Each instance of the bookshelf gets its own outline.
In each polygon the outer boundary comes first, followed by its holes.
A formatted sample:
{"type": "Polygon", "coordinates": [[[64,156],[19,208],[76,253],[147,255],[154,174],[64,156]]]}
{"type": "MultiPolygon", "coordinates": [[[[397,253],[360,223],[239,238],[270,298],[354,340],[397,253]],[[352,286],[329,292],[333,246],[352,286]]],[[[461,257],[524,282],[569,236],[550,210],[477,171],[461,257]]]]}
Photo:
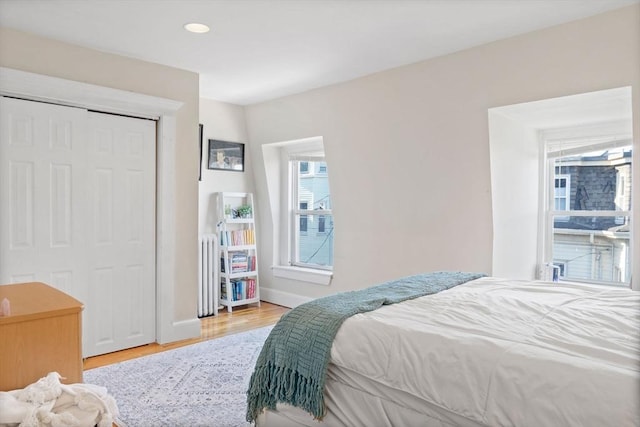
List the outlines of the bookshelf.
{"type": "Polygon", "coordinates": [[[220,282],[219,304],[226,307],[229,312],[236,306],[256,303],[260,305],[258,277],[258,261],[255,230],[255,213],[253,195],[249,193],[227,192],[217,192],[218,230],[220,241],[220,255],[219,274],[220,282]]]}

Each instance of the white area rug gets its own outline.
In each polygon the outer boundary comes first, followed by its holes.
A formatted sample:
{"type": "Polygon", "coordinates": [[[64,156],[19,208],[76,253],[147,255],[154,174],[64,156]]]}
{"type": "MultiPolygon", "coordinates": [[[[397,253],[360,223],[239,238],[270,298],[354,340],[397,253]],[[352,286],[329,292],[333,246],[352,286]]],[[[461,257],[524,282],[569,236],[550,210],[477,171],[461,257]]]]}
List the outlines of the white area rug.
{"type": "Polygon", "coordinates": [[[249,426],[245,420],[246,402],[246,393],[253,368],[266,338],[272,327],[267,327],[203,342],[99,368],[84,371],[84,382],[104,386],[116,400],[120,413],[118,424],[122,427],[170,426],[175,427],[217,426],[224,427],[249,426]]]}

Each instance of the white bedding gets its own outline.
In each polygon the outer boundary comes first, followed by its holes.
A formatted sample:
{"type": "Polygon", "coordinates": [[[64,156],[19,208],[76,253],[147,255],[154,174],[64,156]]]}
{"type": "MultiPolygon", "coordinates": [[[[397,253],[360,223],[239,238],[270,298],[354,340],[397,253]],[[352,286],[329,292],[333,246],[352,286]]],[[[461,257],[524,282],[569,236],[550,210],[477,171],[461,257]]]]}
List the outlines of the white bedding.
{"type": "MultiPolygon", "coordinates": [[[[482,278],[440,293],[384,307],[375,311],[356,315],[346,320],[338,332],[333,345],[326,389],[328,414],[323,425],[409,426],[419,420],[419,425],[512,426],[640,426],[640,293],[628,290],[576,284],[532,282],[482,278]]],[[[258,425],[319,425],[296,408],[278,406],[278,410],[259,418],[258,425]]]]}

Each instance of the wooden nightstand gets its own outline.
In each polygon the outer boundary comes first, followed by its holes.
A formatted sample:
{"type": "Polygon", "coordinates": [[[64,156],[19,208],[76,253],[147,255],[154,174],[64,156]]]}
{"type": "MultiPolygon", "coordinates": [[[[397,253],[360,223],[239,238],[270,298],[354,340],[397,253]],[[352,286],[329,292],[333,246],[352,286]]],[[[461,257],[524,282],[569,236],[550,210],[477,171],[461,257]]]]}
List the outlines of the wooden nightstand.
{"type": "Polygon", "coordinates": [[[23,388],[51,372],[56,371],[63,377],[62,382],[67,384],[81,383],[83,379],[81,319],[83,304],[70,296],[43,283],[34,282],[0,286],[0,301],[4,298],[9,298],[11,306],[11,316],[0,316],[0,391],[6,391],[23,388]]]}

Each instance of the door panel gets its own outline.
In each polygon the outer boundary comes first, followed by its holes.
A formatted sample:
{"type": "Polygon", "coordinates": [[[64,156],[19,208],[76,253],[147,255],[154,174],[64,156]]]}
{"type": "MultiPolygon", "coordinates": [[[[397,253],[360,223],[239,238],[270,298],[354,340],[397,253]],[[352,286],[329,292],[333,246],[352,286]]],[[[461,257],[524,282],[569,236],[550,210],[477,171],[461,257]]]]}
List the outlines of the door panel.
{"type": "Polygon", "coordinates": [[[88,234],[92,256],[89,265],[92,286],[97,288],[89,294],[96,300],[89,300],[95,305],[108,304],[118,308],[116,313],[92,316],[93,323],[86,327],[96,329],[96,341],[85,346],[86,354],[98,354],[118,350],[125,342],[127,347],[142,345],[155,340],[155,122],[144,120],[89,112],[88,179],[90,187],[96,189],[90,198],[94,220],[88,234]]]}
{"type": "Polygon", "coordinates": [[[85,154],[83,139],[86,132],[86,110],[7,98],[0,98],[0,113],[0,245],[0,283],[15,283],[29,281],[41,281],[52,285],[82,301],[86,301],[86,268],[76,249],[83,246],[85,230],[83,222],[73,220],[80,217],[82,201],[86,194],[83,170],[85,154]]]}

